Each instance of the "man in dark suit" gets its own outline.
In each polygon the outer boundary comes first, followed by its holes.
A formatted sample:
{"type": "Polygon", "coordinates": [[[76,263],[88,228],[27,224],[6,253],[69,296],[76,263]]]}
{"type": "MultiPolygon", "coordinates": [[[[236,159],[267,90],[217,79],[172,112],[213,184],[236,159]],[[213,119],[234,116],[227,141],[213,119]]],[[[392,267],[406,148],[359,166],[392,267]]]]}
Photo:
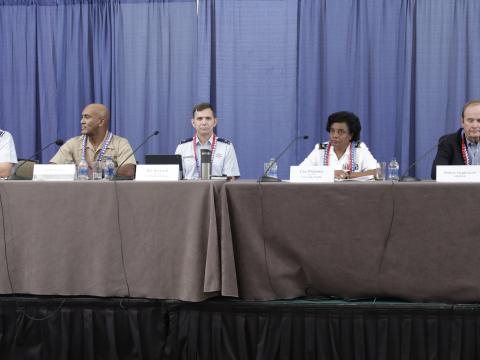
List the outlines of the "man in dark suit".
{"type": "Polygon", "coordinates": [[[466,103],[463,108],[461,120],[461,128],[455,133],[444,135],[439,139],[437,153],[432,166],[431,175],[432,179],[436,179],[436,165],[480,165],[480,100],[473,100],[466,103]]]}

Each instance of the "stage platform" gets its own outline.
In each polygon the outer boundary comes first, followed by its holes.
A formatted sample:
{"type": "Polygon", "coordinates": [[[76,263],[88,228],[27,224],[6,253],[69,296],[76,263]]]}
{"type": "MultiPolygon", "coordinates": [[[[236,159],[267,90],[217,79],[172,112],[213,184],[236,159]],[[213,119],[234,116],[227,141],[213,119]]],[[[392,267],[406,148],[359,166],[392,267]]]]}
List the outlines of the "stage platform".
{"type": "Polygon", "coordinates": [[[245,359],[340,359],[386,359],[390,360],[419,359],[480,359],[480,304],[415,303],[374,299],[350,301],[320,298],[308,298],[278,301],[245,301],[227,298],[216,298],[197,303],[177,301],[123,298],[68,297],[2,296],[0,300],[0,359],[83,359],[206,359],[210,360],[245,359]]]}

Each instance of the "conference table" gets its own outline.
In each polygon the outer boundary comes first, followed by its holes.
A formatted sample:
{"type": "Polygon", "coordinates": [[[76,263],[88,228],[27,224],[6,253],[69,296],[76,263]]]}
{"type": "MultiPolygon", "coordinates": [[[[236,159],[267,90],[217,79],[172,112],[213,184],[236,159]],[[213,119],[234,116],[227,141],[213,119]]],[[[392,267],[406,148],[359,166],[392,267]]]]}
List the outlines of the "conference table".
{"type": "Polygon", "coordinates": [[[304,296],[331,296],[347,298],[391,297],[418,300],[469,302],[480,300],[480,277],[476,274],[480,264],[480,237],[478,233],[479,184],[443,184],[432,182],[401,183],[391,182],[344,182],[329,184],[259,183],[252,181],[191,181],[169,182],[105,181],[52,182],[40,181],[2,181],[0,185],[0,294],[14,294],[123,297],[200,301],[217,296],[228,296],[251,300],[289,299],[304,296]]]}
{"type": "Polygon", "coordinates": [[[430,181],[410,183],[385,182],[359,182],[349,181],[332,184],[254,183],[227,183],[222,187],[221,196],[224,215],[222,225],[222,245],[233,244],[239,294],[240,298],[256,300],[286,299],[304,296],[333,296],[352,299],[389,297],[420,301],[475,302],[480,301],[480,233],[479,228],[480,184],[444,184],[430,181]]]}
{"type": "Polygon", "coordinates": [[[118,297],[134,297],[196,301],[223,294],[222,289],[236,288],[235,272],[221,276],[217,218],[221,218],[216,209],[218,195],[223,182],[219,181],[165,182],[103,181],[50,182],[46,181],[2,181],[0,185],[1,226],[0,233],[0,294],[14,293],[44,295],[84,295],[118,297]]]}

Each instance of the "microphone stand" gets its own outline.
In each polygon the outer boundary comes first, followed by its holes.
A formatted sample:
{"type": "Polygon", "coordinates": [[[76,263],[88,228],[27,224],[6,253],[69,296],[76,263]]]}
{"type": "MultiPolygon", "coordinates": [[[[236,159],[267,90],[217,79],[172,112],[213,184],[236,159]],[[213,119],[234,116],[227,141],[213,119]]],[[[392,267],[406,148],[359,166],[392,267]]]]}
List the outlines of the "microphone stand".
{"type": "Polygon", "coordinates": [[[418,163],[422,160],[447,139],[444,137],[440,139],[440,141],[426,151],[419,159],[414,161],[406,170],[402,175],[399,180],[399,182],[414,182],[419,181],[421,180],[416,177],[412,176],[407,176],[408,172],[418,163]]]}
{"type": "Polygon", "coordinates": [[[49,147],[54,144],[60,146],[64,144],[64,140],[60,139],[56,139],[56,140],[48,144],[47,145],[36,152],[30,157],[22,162],[14,171],[12,175],[8,177],[8,180],[31,180],[31,178],[28,178],[23,176],[17,175],[18,170],[23,167],[26,163],[31,161],[39,154],[49,147]]]}
{"type": "Polygon", "coordinates": [[[262,175],[257,181],[258,182],[281,182],[282,180],[278,178],[267,176],[268,172],[271,168],[291,146],[295,143],[300,139],[308,139],[308,135],[304,135],[302,136],[298,136],[291,141],[278,156],[274,158],[274,161],[271,161],[269,165],[262,175]]]}
{"type": "Polygon", "coordinates": [[[132,177],[119,175],[118,174],[119,169],[124,165],[126,161],[138,151],[150,138],[159,134],[159,130],[157,130],[151,134],[139,145],[131,153],[127,158],[125,158],[123,162],[118,166],[112,179],[112,180],[116,181],[121,180],[132,180],[132,177]]]}

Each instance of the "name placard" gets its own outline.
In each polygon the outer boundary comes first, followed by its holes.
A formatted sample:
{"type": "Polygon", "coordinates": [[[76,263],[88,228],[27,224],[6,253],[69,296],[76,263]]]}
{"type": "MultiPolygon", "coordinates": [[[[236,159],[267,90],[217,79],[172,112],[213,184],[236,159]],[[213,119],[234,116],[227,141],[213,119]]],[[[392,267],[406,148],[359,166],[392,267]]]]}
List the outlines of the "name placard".
{"type": "Polygon", "coordinates": [[[304,167],[296,166],[290,166],[290,182],[305,183],[334,183],[334,168],[330,166],[302,166],[304,167]]]}
{"type": "Polygon", "coordinates": [[[35,164],[33,170],[33,176],[32,180],[53,181],[72,181],[75,179],[76,169],[75,164],[35,164]]]}
{"type": "Polygon", "coordinates": [[[136,174],[135,181],[177,181],[180,179],[179,164],[169,164],[167,165],[137,165],[136,170],[136,174]]]}
{"type": "Polygon", "coordinates": [[[463,182],[476,183],[480,182],[480,165],[473,165],[469,166],[461,165],[438,165],[436,168],[436,182],[463,182]]]}

